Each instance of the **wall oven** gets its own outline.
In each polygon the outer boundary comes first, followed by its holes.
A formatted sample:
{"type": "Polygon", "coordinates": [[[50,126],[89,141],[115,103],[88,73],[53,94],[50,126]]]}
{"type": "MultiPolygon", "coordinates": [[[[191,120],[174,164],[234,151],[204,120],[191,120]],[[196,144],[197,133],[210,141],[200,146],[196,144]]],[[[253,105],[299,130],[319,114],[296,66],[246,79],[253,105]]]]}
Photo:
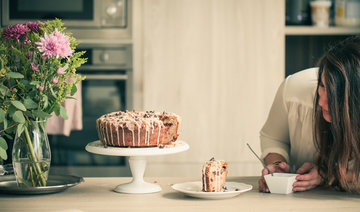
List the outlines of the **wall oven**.
{"type": "Polygon", "coordinates": [[[63,0],[59,1],[53,0],[2,0],[1,17],[2,21],[1,22],[2,27],[12,24],[23,23],[29,21],[34,21],[39,20],[43,21],[56,18],[62,19],[68,29],[69,28],[76,38],[80,37],[83,39],[89,38],[104,39],[112,39],[127,38],[131,37],[131,19],[130,11],[132,0],[63,0]]]}
{"type": "Polygon", "coordinates": [[[83,125],[82,131],[72,131],[70,136],[54,135],[49,136],[52,152],[52,165],[57,167],[54,171],[61,172],[68,172],[78,174],[84,176],[98,176],[101,171],[106,176],[128,176],[130,175],[126,158],[122,157],[106,156],[89,153],[84,150],[87,144],[98,139],[95,121],[103,114],[132,108],[132,44],[113,44],[109,45],[101,44],[96,45],[92,44],[84,44],[79,46],[79,50],[86,50],[87,63],[76,71],[87,78],[82,83],[83,125]]]}

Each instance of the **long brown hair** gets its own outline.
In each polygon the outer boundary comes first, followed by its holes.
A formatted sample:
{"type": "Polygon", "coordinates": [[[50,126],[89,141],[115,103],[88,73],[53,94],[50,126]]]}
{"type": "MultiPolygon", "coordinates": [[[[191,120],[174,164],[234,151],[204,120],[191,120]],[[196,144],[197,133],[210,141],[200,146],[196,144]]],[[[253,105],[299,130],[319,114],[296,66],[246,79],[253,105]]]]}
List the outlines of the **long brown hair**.
{"type": "Polygon", "coordinates": [[[360,67],[360,36],[353,36],[337,44],[328,50],[319,62],[318,83],[318,88],[321,81],[321,76],[324,75],[324,83],[326,88],[329,111],[331,118],[331,123],[326,122],[323,117],[321,108],[318,104],[319,100],[319,96],[317,93],[314,104],[315,111],[314,116],[314,135],[315,145],[319,154],[317,161],[319,172],[327,185],[347,191],[351,191],[353,187],[360,194],[359,176],[360,166],[360,67]],[[351,177],[351,183],[347,181],[346,175],[350,169],[353,173],[351,177]]]}

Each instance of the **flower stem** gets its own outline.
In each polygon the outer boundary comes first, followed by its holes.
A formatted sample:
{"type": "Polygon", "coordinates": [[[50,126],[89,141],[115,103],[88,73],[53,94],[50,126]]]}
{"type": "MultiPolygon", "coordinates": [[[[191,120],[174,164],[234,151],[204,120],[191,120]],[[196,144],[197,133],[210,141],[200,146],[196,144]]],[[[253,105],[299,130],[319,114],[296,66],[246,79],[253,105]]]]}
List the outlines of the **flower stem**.
{"type": "Polygon", "coordinates": [[[37,161],[37,159],[35,155],[31,140],[29,134],[29,133],[26,126],[24,126],[24,133],[25,131],[26,138],[31,155],[32,160],[33,158],[34,168],[34,172],[38,174],[40,182],[39,182],[41,186],[46,186],[46,181],[41,170],[37,161]]]}

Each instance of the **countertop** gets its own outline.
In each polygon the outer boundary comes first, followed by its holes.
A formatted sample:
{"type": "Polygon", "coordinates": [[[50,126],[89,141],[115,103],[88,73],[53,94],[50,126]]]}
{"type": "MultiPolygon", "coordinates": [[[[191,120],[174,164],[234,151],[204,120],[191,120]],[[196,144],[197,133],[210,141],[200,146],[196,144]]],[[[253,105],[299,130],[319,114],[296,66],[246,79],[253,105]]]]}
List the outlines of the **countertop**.
{"type": "Polygon", "coordinates": [[[254,212],[259,211],[290,211],[294,212],[299,211],[303,212],[310,211],[324,211],[328,212],[333,211],[360,211],[360,195],[352,194],[330,190],[318,189],[305,192],[299,192],[287,195],[264,193],[258,192],[258,188],[257,181],[259,177],[230,177],[228,181],[240,182],[253,185],[253,189],[230,199],[212,200],[199,199],[186,196],[172,189],[170,186],[177,183],[200,180],[196,178],[145,178],[145,181],[158,184],[163,188],[161,192],[146,194],[132,194],[116,193],[113,190],[117,185],[131,181],[131,178],[119,178],[104,177],[100,178],[84,178],[85,182],[59,193],[40,195],[0,195],[0,212],[14,211],[19,212],[23,211],[50,212],[84,212],[101,211],[105,212],[118,211],[165,211],[169,212],[180,211],[237,211],[241,212],[248,211],[254,212]]]}

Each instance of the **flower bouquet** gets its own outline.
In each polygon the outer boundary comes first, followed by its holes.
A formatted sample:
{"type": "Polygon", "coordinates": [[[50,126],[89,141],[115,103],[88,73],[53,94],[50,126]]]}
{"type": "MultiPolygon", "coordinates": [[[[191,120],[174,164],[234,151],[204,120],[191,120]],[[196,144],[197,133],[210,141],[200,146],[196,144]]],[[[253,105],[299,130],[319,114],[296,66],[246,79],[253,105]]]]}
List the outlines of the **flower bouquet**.
{"type": "Polygon", "coordinates": [[[77,90],[76,84],[85,79],[76,73],[76,69],[86,62],[86,58],[80,58],[86,52],[75,52],[75,48],[80,43],[69,33],[65,33],[62,21],[57,19],[45,22],[27,22],[23,24],[11,25],[0,31],[0,137],[0,161],[8,158],[6,151],[8,147],[6,139],[15,139],[12,158],[16,177],[18,183],[27,186],[46,186],[46,180],[50,164],[50,151],[46,154],[47,140],[45,128],[46,121],[53,113],[67,120],[67,113],[61,103],[75,94],[77,90]],[[18,175],[21,175],[21,180],[18,180],[18,175]],[[19,163],[22,166],[16,167],[19,163]],[[40,143],[35,142],[40,139],[40,143]]]}

